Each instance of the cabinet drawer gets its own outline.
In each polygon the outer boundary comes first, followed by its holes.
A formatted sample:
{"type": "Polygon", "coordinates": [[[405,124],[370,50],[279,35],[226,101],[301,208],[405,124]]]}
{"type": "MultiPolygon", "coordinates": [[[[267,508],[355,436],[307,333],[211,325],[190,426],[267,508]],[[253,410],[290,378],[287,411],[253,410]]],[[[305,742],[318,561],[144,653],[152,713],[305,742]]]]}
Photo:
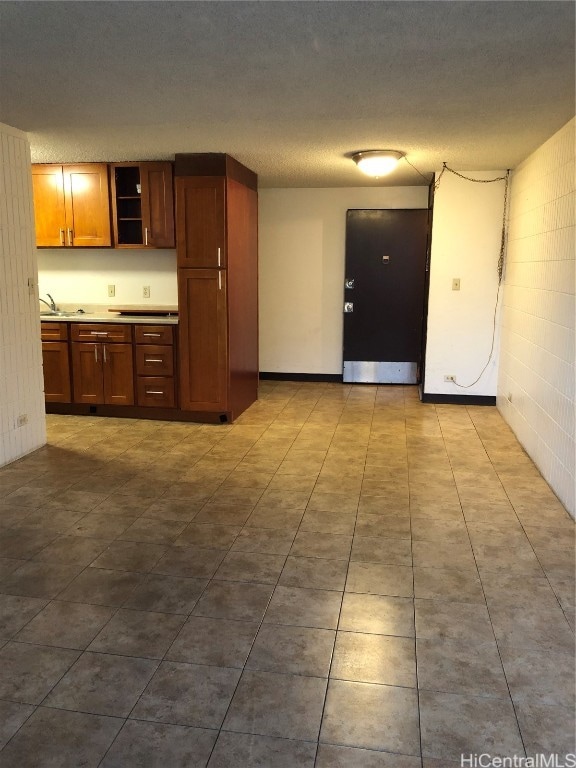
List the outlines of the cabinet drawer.
{"type": "Polygon", "coordinates": [[[137,380],[137,405],[142,406],[169,407],[175,407],[175,401],[174,378],[139,377],[137,380]]]}
{"type": "Polygon", "coordinates": [[[93,324],[83,323],[71,324],[71,337],[73,341],[107,341],[112,343],[117,342],[131,342],[132,338],[132,326],[128,324],[124,325],[118,325],[98,323],[93,324]]]}
{"type": "Polygon", "coordinates": [[[173,345],[173,327],[169,325],[141,325],[135,325],[135,338],[137,344],[173,345]]]}
{"type": "Polygon", "coordinates": [[[63,341],[68,339],[68,323],[60,322],[41,322],[41,341],[63,341]]]}
{"type": "Polygon", "coordinates": [[[169,346],[145,345],[138,345],[136,348],[136,368],[138,376],[172,376],[174,371],[173,354],[173,348],[169,346]]]}

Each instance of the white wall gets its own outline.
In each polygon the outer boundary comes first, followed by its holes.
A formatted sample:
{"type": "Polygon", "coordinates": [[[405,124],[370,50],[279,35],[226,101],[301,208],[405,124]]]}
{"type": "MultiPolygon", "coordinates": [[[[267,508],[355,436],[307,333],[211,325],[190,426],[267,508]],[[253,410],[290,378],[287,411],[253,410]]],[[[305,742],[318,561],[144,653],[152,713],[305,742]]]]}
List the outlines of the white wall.
{"type": "Polygon", "coordinates": [[[69,305],[79,309],[94,305],[107,306],[126,304],[151,305],[177,305],[176,254],[175,249],[151,251],[124,249],[38,249],[39,292],[42,298],[46,298],[46,293],[50,293],[58,305],[69,305]],[[143,286],[151,286],[150,299],[143,299],[143,286]],[[108,298],[108,285],[115,285],[115,298],[108,298]]]}
{"type": "MultiPolygon", "coordinates": [[[[476,385],[466,389],[444,381],[444,375],[455,375],[458,385],[469,385],[478,377],[489,357],[498,284],[497,266],[500,249],[504,194],[504,182],[473,183],[445,171],[435,195],[432,236],[428,322],[425,368],[425,394],[496,396],[498,357],[498,337],[490,364],[476,385]],[[460,278],[460,291],[452,291],[452,278],[460,278]]],[[[464,175],[477,179],[493,179],[504,175],[506,171],[478,172],[461,171],[464,175]]]]}
{"type": "Polygon", "coordinates": [[[37,279],[30,162],[30,148],[25,134],[0,123],[0,466],[8,463],[43,445],[46,441],[40,333],[36,283],[37,279]],[[28,420],[23,426],[16,426],[20,415],[28,420]]]}
{"type": "Polygon", "coordinates": [[[498,407],[535,463],[571,514],[575,515],[575,332],[575,152],[574,133],[576,121],[572,120],[517,168],[513,176],[510,211],[509,240],[505,277],[498,407]]]}
{"type": "Polygon", "coordinates": [[[350,209],[373,208],[427,208],[428,187],[291,189],[263,189],[259,191],[259,247],[260,369],[266,372],[342,374],[343,295],[346,211],[350,209]]]}

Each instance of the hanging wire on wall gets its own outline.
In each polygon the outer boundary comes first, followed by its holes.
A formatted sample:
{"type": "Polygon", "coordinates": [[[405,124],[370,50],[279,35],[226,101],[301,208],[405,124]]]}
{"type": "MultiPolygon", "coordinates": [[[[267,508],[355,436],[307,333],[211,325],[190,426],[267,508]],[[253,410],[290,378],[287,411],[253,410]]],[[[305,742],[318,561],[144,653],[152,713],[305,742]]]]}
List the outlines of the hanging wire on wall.
{"type": "Polygon", "coordinates": [[[496,333],[497,310],[500,296],[500,290],[503,277],[505,259],[506,241],[506,228],[509,184],[510,176],[510,169],[507,170],[505,175],[491,179],[477,179],[466,176],[450,168],[444,162],[442,170],[438,177],[434,183],[434,191],[438,190],[442,177],[446,171],[464,180],[475,183],[491,183],[504,181],[504,198],[502,223],[499,256],[497,264],[498,284],[493,316],[493,322],[491,346],[487,361],[477,378],[470,384],[464,385],[453,382],[456,387],[463,389],[471,388],[479,381],[487,369],[491,361],[494,350],[496,333]]]}

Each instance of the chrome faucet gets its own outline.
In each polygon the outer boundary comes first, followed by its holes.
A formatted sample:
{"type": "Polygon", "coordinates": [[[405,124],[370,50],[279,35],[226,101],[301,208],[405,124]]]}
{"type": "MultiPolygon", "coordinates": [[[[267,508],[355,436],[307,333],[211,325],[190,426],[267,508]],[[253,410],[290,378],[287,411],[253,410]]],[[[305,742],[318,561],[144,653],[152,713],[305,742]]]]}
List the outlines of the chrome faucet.
{"type": "Polygon", "coordinates": [[[49,307],[51,311],[55,312],[57,311],[57,307],[55,302],[52,296],[48,293],[46,294],[50,300],[50,303],[39,297],[39,301],[45,304],[49,307]]]}

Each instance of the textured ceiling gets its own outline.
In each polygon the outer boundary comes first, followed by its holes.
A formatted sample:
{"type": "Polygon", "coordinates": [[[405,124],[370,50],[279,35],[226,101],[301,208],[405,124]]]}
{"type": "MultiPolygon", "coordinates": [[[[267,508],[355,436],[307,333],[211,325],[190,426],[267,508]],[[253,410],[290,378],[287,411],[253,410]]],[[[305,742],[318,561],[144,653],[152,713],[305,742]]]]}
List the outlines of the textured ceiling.
{"type": "Polygon", "coordinates": [[[112,161],[172,158],[175,152],[228,152],[259,174],[261,186],[315,187],[426,183],[405,161],[387,180],[371,181],[361,174],[347,156],[357,149],[399,148],[424,175],[446,163],[457,169],[488,170],[513,167],[574,116],[574,3],[551,0],[395,2],[332,1],[308,2],[122,2],[0,2],[0,120],[29,132],[34,162],[112,161]]]}

